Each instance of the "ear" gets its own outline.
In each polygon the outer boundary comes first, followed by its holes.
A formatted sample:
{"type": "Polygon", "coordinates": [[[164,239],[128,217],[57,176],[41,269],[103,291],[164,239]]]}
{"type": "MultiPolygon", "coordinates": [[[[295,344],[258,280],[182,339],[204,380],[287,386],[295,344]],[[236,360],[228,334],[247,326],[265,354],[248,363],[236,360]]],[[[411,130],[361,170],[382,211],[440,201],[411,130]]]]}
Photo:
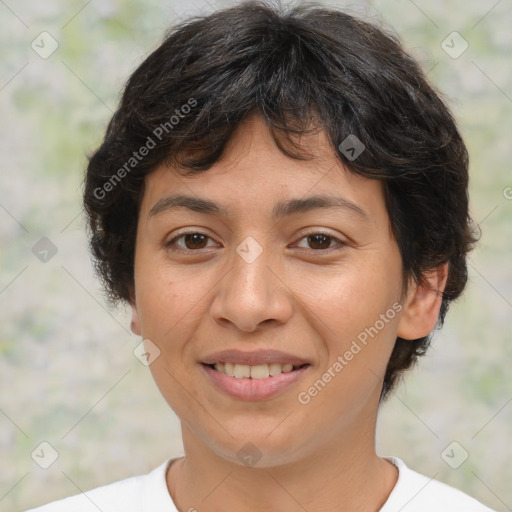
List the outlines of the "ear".
{"type": "Polygon", "coordinates": [[[434,330],[437,322],[442,301],[442,293],[446,285],[448,274],[448,262],[437,267],[425,275],[423,280],[419,283],[411,282],[403,306],[403,310],[398,325],[397,336],[409,340],[417,339],[426,336],[434,330]]]}
{"type": "Polygon", "coordinates": [[[141,336],[141,329],[139,315],[135,300],[134,300],[130,302],[130,303],[132,314],[131,324],[131,328],[132,332],[136,335],[141,336]]]}

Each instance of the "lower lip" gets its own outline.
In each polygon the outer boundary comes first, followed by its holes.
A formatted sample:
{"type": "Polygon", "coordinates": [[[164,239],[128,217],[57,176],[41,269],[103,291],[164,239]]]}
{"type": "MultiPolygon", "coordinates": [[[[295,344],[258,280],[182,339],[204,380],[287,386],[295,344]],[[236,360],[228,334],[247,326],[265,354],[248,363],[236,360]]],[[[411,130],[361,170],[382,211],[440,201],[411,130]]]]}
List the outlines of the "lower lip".
{"type": "Polygon", "coordinates": [[[278,375],[269,377],[264,379],[240,378],[232,377],[203,364],[201,364],[202,367],[217,388],[235,398],[254,401],[267,399],[272,397],[293,385],[307,371],[310,366],[308,365],[289,372],[284,372],[278,375]]]}

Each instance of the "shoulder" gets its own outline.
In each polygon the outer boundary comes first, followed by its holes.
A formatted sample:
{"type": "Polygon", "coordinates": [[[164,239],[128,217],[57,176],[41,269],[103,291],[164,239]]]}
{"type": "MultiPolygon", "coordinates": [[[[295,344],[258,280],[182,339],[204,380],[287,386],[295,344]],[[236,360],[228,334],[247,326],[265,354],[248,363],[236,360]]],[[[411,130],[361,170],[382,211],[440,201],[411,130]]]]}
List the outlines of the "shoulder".
{"type": "Polygon", "coordinates": [[[67,498],[61,499],[25,512],[62,512],[72,510],[75,512],[89,512],[101,510],[104,512],[114,511],[116,506],[128,512],[139,510],[136,504],[139,500],[142,476],[136,476],[96,488],[67,498]]]}
{"type": "Polygon", "coordinates": [[[166,461],[148,474],[132,477],[106,485],[26,511],[27,512],[74,512],[114,512],[142,512],[145,506],[151,505],[151,510],[155,512],[165,511],[170,512],[176,510],[166,486],[165,477],[168,466],[173,459],[166,461]]]}
{"type": "Polygon", "coordinates": [[[493,512],[492,510],[467,494],[444,483],[416,472],[406,466],[402,460],[396,457],[384,457],[396,465],[399,471],[399,479],[385,504],[379,512],[430,512],[434,510],[438,512],[452,512],[456,510],[464,510],[464,512],[493,512]]]}

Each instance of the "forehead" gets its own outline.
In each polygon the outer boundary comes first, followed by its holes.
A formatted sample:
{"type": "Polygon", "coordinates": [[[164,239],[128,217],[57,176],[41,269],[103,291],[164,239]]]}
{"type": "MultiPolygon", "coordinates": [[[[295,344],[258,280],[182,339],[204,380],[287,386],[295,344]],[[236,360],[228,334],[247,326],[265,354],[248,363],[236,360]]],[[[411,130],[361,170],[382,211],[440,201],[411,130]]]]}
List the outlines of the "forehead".
{"type": "Polygon", "coordinates": [[[229,141],[221,158],[210,169],[188,177],[181,175],[176,168],[162,165],[146,177],[146,186],[140,213],[152,214],[169,199],[166,206],[176,200],[176,195],[194,196],[200,200],[196,202],[197,210],[227,218],[249,213],[253,215],[263,211],[274,219],[301,207],[299,202],[314,197],[318,204],[327,201],[342,203],[347,211],[367,213],[369,217],[385,214],[382,183],[377,180],[371,180],[356,174],[345,168],[338,158],[324,131],[319,131],[303,135],[296,140],[312,159],[300,160],[289,157],[278,148],[264,120],[257,116],[252,116],[239,126],[229,141]],[[289,203],[294,198],[295,204],[289,203]]]}

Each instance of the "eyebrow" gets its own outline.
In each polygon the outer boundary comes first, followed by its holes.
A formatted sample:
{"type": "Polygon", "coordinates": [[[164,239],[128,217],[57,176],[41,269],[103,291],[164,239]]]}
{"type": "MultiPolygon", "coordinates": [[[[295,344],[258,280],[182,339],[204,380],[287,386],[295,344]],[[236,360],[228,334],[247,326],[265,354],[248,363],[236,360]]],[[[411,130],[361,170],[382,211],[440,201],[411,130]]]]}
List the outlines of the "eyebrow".
{"type": "MultiPolygon", "coordinates": [[[[272,215],[272,220],[277,220],[294,214],[301,213],[317,209],[344,209],[355,213],[365,221],[369,221],[369,216],[360,206],[340,196],[326,195],[316,195],[305,198],[296,198],[276,203],[273,208],[272,215]]],[[[159,200],[151,209],[148,214],[148,218],[154,217],[162,212],[180,208],[184,208],[199,213],[224,217],[230,217],[229,209],[221,206],[209,200],[192,196],[179,194],[166,197],[159,200]]]]}

